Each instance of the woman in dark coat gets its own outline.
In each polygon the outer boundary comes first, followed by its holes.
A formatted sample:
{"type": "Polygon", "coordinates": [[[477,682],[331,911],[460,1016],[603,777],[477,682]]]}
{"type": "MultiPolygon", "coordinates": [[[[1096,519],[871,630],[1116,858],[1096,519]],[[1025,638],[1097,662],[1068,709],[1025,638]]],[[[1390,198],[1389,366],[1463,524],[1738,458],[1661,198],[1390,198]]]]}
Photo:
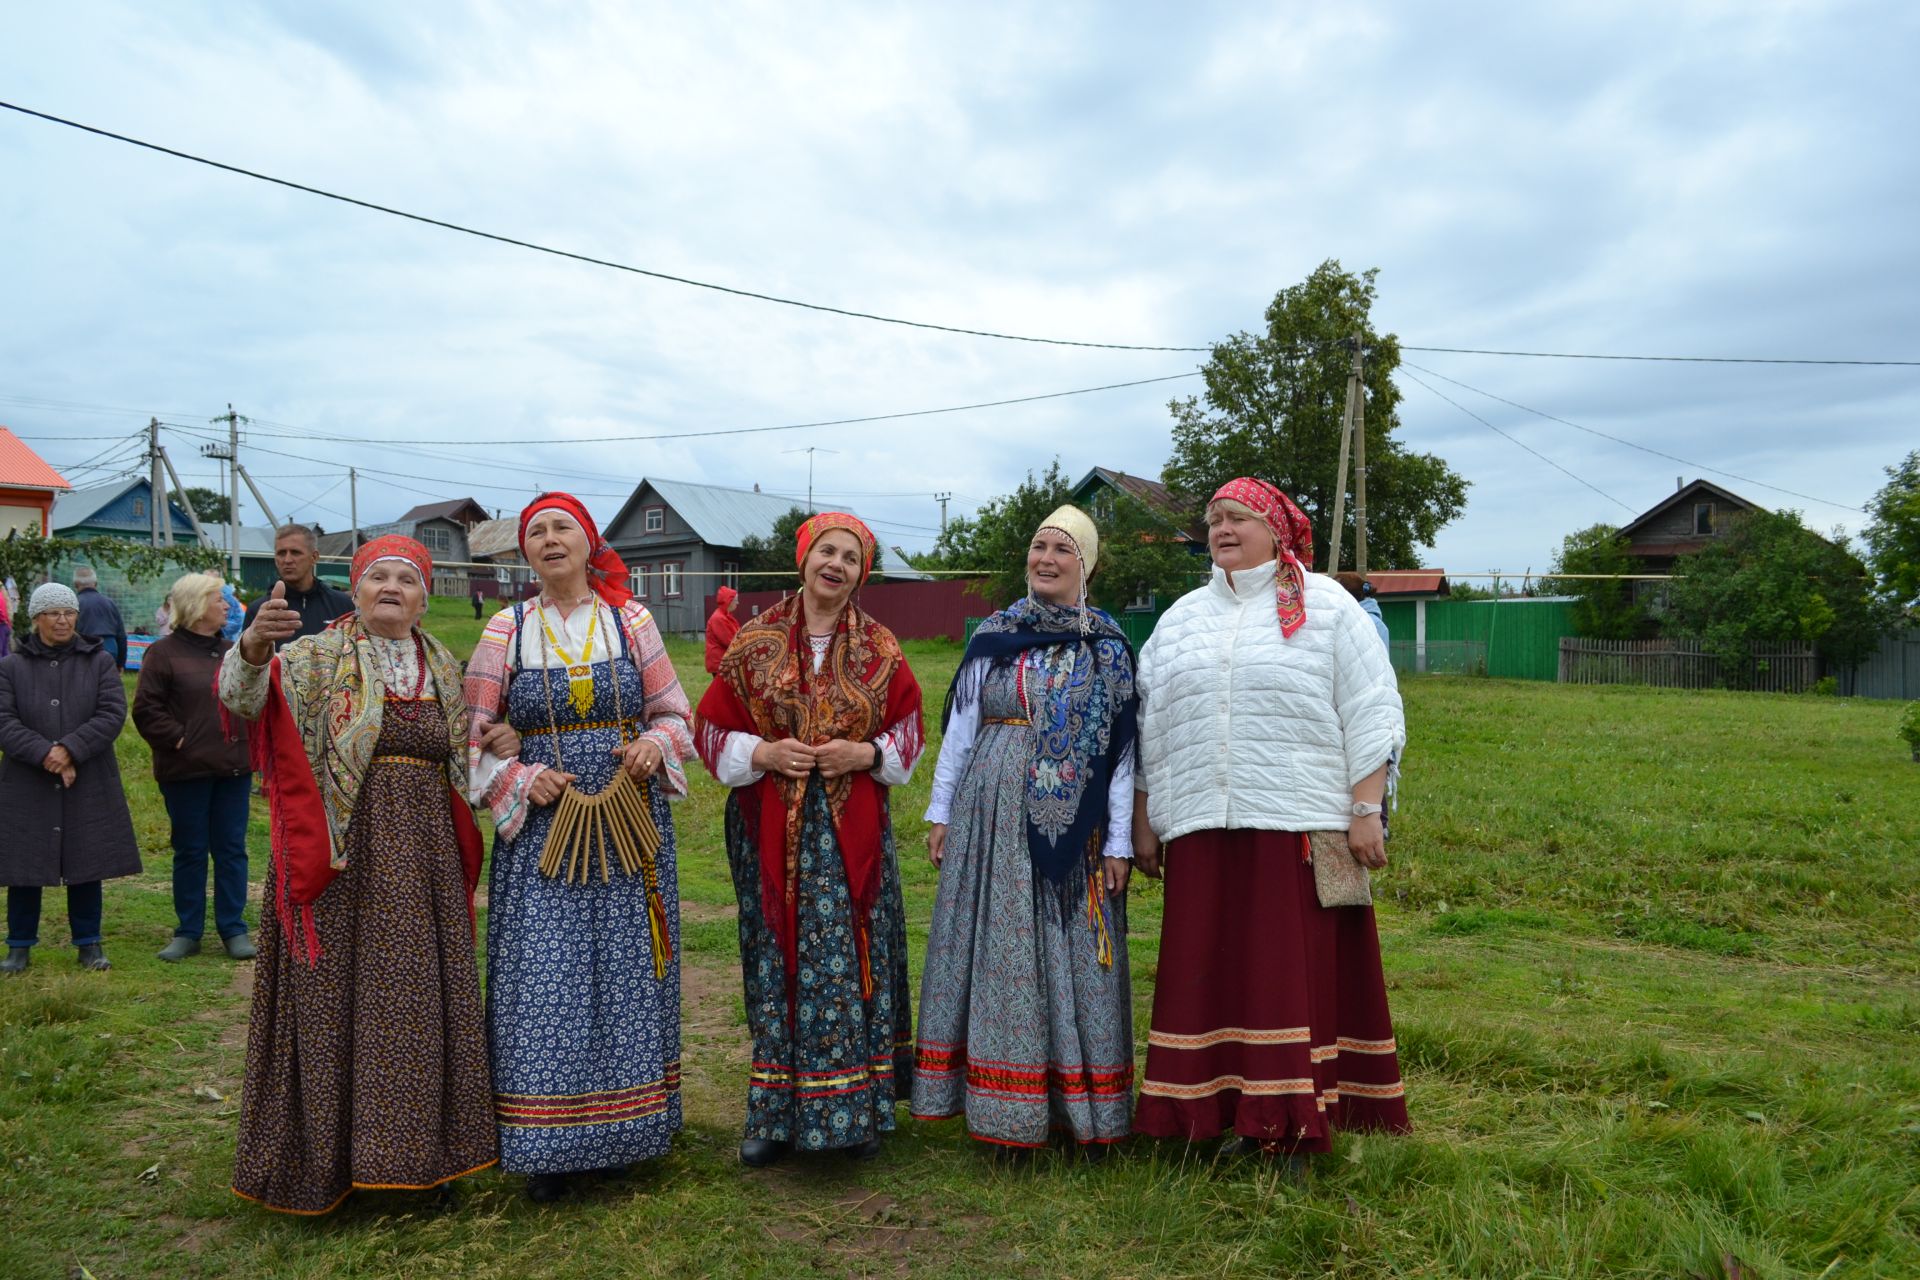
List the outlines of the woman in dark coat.
{"type": "Polygon", "coordinates": [[[139,873],[141,864],[113,747],[128,712],[117,664],[96,639],[77,635],[78,602],[70,588],[49,582],[32,593],[27,611],[31,626],[18,634],[12,655],[0,660],[0,810],[0,882],[8,888],[8,953],[0,972],[18,974],[30,966],[30,948],[37,943],[43,886],[66,885],[70,926],[80,965],[93,971],[111,968],[102,949],[102,880],[139,873]]]}

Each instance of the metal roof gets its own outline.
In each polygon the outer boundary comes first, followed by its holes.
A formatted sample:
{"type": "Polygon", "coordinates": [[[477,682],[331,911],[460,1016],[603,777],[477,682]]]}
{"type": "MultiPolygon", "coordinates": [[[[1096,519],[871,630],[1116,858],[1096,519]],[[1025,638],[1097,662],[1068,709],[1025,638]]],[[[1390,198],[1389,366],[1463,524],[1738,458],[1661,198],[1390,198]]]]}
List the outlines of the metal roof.
{"type": "Polygon", "coordinates": [[[134,487],[149,485],[145,477],[132,477],[57,494],[51,513],[50,526],[56,530],[85,524],[95,515],[134,487]]]}
{"type": "Polygon", "coordinates": [[[770,537],[777,519],[801,504],[792,499],[758,492],[682,481],[650,479],[645,482],[685,521],[697,537],[709,546],[741,547],[747,537],[770,537]]]}
{"type": "Polygon", "coordinates": [[[65,491],[71,488],[68,482],[33,450],[5,427],[0,426],[0,486],[6,487],[65,491]]]}

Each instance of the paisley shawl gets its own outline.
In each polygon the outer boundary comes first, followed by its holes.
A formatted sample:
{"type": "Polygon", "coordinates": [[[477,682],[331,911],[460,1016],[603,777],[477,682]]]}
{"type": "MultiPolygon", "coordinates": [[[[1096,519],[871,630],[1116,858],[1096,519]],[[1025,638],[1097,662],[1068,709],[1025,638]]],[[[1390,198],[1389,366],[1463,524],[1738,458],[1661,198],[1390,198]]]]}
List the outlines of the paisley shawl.
{"type": "Polygon", "coordinates": [[[1020,661],[1029,649],[1042,649],[1037,672],[1021,669],[1036,747],[1028,769],[1026,798],[1028,846],[1039,877],[1063,892],[1078,890],[1076,871],[1087,867],[1090,843],[1102,837],[1109,822],[1108,791],[1114,764],[1130,750],[1136,737],[1138,708],[1132,649],[1114,619],[1104,611],[1056,605],[1028,597],[989,617],[975,630],[950,687],[942,717],[943,731],[954,712],[974,705],[980,698],[987,669],[1020,661]]]}
{"type": "MultiPolygon", "coordinates": [[[[892,632],[852,603],[846,608],[817,675],[813,670],[800,596],[785,599],[741,626],[696,712],[696,742],[712,768],[727,733],[746,731],[770,742],[791,737],[814,746],[836,739],[865,742],[907,719],[918,735],[922,693],[892,632]]],[[[770,771],[738,792],[739,811],[759,851],[763,913],[782,944],[790,990],[797,963],[797,873],[805,794],[811,778],[793,779],[770,771]]],[[[866,965],[869,915],[879,892],[886,790],[869,772],[822,778],[852,901],[863,971],[866,965]]]]}
{"type": "MultiPolygon", "coordinates": [[[[272,690],[250,742],[268,800],[280,920],[297,952],[314,965],[320,956],[312,919],[313,904],[345,865],[346,836],[380,736],[387,692],[368,634],[355,613],[348,613],[323,632],[292,643],[273,658],[270,673],[272,690]],[[305,939],[295,935],[295,916],[305,924],[305,939]]],[[[482,844],[466,801],[466,712],[460,664],[443,643],[415,628],[425,647],[429,685],[440,703],[450,740],[445,768],[470,901],[479,873],[482,844]]]]}

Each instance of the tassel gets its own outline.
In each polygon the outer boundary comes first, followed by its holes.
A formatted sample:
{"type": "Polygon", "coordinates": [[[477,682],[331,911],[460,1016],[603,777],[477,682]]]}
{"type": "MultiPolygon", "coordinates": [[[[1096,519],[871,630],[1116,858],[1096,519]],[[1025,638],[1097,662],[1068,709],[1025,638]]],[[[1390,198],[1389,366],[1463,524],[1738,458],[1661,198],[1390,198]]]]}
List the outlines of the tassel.
{"type": "Polygon", "coordinates": [[[872,1000],[874,988],[870,957],[870,925],[863,921],[856,930],[856,945],[861,977],[861,989],[863,1000],[872,1000]]]}
{"type": "Polygon", "coordinates": [[[1095,939],[1096,957],[1102,967],[1111,969],[1113,961],[1113,945],[1107,919],[1102,861],[1099,852],[1103,839],[1103,832],[1096,832],[1087,845],[1089,854],[1087,875],[1088,897],[1088,922],[1095,939]]]}

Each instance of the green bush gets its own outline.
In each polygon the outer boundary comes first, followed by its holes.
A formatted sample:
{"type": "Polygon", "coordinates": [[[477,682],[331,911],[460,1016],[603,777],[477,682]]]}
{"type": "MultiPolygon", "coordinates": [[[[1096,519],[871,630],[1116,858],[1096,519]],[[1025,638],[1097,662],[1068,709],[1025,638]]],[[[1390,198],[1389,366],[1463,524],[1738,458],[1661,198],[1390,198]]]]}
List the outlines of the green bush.
{"type": "Polygon", "coordinates": [[[1908,704],[1905,709],[1898,730],[1900,736],[1915,753],[1920,754],[1920,700],[1908,704]]]}

